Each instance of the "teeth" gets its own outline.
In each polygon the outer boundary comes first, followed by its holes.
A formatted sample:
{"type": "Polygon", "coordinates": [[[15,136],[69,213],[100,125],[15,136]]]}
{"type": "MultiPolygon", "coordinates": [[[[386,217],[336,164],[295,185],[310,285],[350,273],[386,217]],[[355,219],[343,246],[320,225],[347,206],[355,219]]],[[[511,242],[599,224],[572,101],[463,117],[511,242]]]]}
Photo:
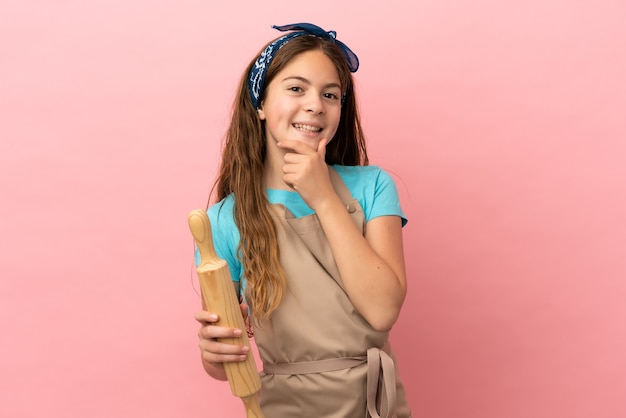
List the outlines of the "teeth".
{"type": "Polygon", "coordinates": [[[302,130],[308,132],[320,132],[321,130],[321,128],[319,128],[307,125],[297,124],[292,125],[297,129],[302,130]]]}

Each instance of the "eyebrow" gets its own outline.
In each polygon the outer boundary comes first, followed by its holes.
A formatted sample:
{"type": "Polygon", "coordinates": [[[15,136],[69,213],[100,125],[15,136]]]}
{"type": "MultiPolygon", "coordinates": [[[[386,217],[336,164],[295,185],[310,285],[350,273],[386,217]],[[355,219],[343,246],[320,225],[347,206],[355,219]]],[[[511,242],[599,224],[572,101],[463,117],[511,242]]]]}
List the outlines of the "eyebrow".
{"type": "MultiPolygon", "coordinates": [[[[283,82],[290,80],[297,80],[302,82],[306,84],[311,84],[311,82],[307,79],[303,77],[299,76],[287,76],[289,77],[285,77],[282,81],[283,82]]],[[[337,83],[329,83],[324,86],[324,88],[330,88],[335,87],[341,90],[341,85],[337,83]]]]}

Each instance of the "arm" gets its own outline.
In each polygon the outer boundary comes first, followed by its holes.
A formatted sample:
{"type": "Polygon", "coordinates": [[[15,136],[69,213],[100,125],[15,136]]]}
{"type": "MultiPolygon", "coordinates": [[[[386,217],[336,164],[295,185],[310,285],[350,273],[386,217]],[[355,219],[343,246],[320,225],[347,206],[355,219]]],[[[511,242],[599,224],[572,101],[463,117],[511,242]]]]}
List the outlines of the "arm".
{"type": "Polygon", "coordinates": [[[356,308],[375,329],[381,331],[390,329],[396,321],[406,294],[406,284],[401,225],[401,219],[396,216],[384,216],[373,219],[366,224],[365,238],[355,226],[341,201],[337,199],[330,199],[315,210],[330,245],[347,292],[356,308]]]}
{"type": "Polygon", "coordinates": [[[347,292],[356,308],[374,328],[381,331],[390,329],[397,319],[406,294],[406,282],[402,240],[401,219],[396,216],[384,216],[373,219],[366,225],[365,237],[360,233],[331,184],[327,166],[324,161],[326,140],[322,140],[317,151],[298,141],[281,141],[280,147],[293,151],[285,154],[285,160],[283,181],[298,191],[307,204],[316,212],[329,243],[347,292]]]}

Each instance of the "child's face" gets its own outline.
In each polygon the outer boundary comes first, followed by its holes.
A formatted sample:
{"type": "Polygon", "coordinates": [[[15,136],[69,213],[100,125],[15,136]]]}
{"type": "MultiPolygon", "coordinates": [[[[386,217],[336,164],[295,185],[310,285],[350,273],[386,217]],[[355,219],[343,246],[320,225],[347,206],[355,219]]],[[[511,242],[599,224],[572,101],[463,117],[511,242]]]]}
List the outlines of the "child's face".
{"type": "Polygon", "coordinates": [[[332,61],[322,52],[318,50],[312,50],[298,55],[275,76],[267,88],[265,98],[258,112],[261,119],[265,121],[266,138],[269,146],[281,140],[298,140],[317,150],[320,140],[324,138],[331,139],[337,130],[341,113],[341,103],[342,91],[338,73],[332,61]]]}

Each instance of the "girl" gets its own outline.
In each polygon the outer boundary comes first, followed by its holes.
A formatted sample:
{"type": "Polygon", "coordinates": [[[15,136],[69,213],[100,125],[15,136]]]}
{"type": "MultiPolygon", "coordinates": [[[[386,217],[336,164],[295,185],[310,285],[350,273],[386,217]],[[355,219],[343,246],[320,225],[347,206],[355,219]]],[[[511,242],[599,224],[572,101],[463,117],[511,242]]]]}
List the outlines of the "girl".
{"type": "MultiPolygon", "coordinates": [[[[215,185],[218,202],[208,209],[217,254],[227,261],[237,289],[248,305],[241,305],[245,316],[248,311],[262,362],[260,402],[265,415],[272,418],[305,417],[411,417],[389,344],[388,333],[397,319],[406,293],[406,284],[401,227],[407,222],[399,204],[396,187],[388,173],[369,165],[357,107],[352,76],[359,64],[357,56],[330,31],[304,23],[273,28],[290,32],[268,44],[248,66],[241,80],[223,150],[220,172],[215,185]]],[[[224,362],[242,361],[249,354],[244,347],[217,342],[218,338],[239,336],[243,330],[217,327],[217,315],[203,310],[196,313],[203,366],[210,376],[225,381],[224,362]]]]}

